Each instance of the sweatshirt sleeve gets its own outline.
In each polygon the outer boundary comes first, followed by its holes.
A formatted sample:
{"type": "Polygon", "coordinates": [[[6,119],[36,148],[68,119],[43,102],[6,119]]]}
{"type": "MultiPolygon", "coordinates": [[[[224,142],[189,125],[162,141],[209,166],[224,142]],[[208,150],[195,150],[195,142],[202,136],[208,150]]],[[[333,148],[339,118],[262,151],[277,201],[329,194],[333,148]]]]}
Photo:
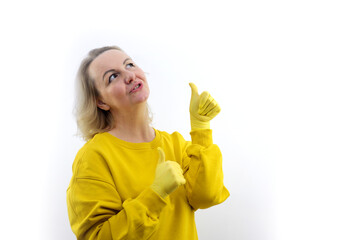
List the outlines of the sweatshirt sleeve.
{"type": "Polygon", "coordinates": [[[192,143],[187,146],[184,156],[184,175],[186,179],[186,190],[189,203],[195,210],[199,208],[204,209],[221,203],[227,199],[230,194],[224,185],[223,181],[222,160],[221,151],[217,145],[213,144],[212,137],[212,130],[208,129],[209,130],[199,130],[191,131],[192,143]]]}
{"type": "Polygon", "coordinates": [[[111,182],[89,174],[80,174],[80,176],[75,175],[67,191],[67,201],[69,218],[72,230],[79,239],[95,240],[106,239],[147,239],[156,231],[161,211],[168,204],[159,195],[149,188],[147,188],[134,198],[122,201],[115,187],[111,182]]]}

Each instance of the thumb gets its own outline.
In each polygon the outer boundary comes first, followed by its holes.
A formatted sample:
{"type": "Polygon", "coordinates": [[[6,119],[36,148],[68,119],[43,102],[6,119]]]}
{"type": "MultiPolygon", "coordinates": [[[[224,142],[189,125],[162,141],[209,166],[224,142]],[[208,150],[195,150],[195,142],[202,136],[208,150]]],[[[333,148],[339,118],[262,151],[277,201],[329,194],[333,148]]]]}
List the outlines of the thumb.
{"type": "Polygon", "coordinates": [[[160,164],[164,162],[165,162],[165,154],[162,148],[160,147],[157,148],[158,150],[159,155],[158,164],[160,164]]]}
{"type": "Polygon", "coordinates": [[[192,98],[195,97],[199,96],[197,86],[193,83],[189,83],[190,88],[191,86],[192,94],[192,98]]]}

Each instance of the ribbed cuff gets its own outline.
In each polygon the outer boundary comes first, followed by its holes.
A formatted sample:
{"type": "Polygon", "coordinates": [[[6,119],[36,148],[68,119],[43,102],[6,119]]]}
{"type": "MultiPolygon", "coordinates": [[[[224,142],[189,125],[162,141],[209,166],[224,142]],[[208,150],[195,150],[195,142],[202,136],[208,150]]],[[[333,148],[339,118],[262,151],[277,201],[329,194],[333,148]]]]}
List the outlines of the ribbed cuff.
{"type": "Polygon", "coordinates": [[[213,144],[212,134],[212,130],[210,129],[199,129],[195,130],[192,130],[190,133],[192,139],[192,143],[207,147],[213,144]]]}

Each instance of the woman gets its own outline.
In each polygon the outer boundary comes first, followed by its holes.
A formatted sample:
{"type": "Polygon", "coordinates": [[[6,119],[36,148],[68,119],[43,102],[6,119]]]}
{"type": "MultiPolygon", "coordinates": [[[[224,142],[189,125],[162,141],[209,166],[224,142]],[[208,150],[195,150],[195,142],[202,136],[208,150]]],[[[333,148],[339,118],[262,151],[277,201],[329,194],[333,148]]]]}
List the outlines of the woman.
{"type": "Polygon", "coordinates": [[[230,195],[223,184],[222,160],[219,148],[212,143],[212,133],[209,126],[209,121],[220,112],[220,108],[216,101],[206,92],[198,95],[196,86],[191,83],[192,93],[190,108],[192,142],[186,141],[177,131],[171,134],[151,128],[147,104],[149,89],[145,74],[124,51],[115,46],[90,50],[88,57],[83,60],[78,73],[79,89],[76,113],[79,130],[87,142],[78,152],[73,165],[73,175],[67,193],[68,214],[72,230],[79,239],[182,239],[186,240],[197,239],[194,214],[197,209],[210,207],[224,201],[230,195]]]}

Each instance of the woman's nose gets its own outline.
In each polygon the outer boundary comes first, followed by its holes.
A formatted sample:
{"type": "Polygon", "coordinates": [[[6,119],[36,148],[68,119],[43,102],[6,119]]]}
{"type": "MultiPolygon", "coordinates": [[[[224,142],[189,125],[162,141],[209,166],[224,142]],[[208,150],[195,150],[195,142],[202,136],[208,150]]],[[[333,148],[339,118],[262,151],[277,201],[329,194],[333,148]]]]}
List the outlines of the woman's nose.
{"type": "Polygon", "coordinates": [[[130,71],[126,71],[125,74],[125,79],[124,79],[126,84],[130,84],[131,82],[135,80],[135,73],[130,71]]]}

